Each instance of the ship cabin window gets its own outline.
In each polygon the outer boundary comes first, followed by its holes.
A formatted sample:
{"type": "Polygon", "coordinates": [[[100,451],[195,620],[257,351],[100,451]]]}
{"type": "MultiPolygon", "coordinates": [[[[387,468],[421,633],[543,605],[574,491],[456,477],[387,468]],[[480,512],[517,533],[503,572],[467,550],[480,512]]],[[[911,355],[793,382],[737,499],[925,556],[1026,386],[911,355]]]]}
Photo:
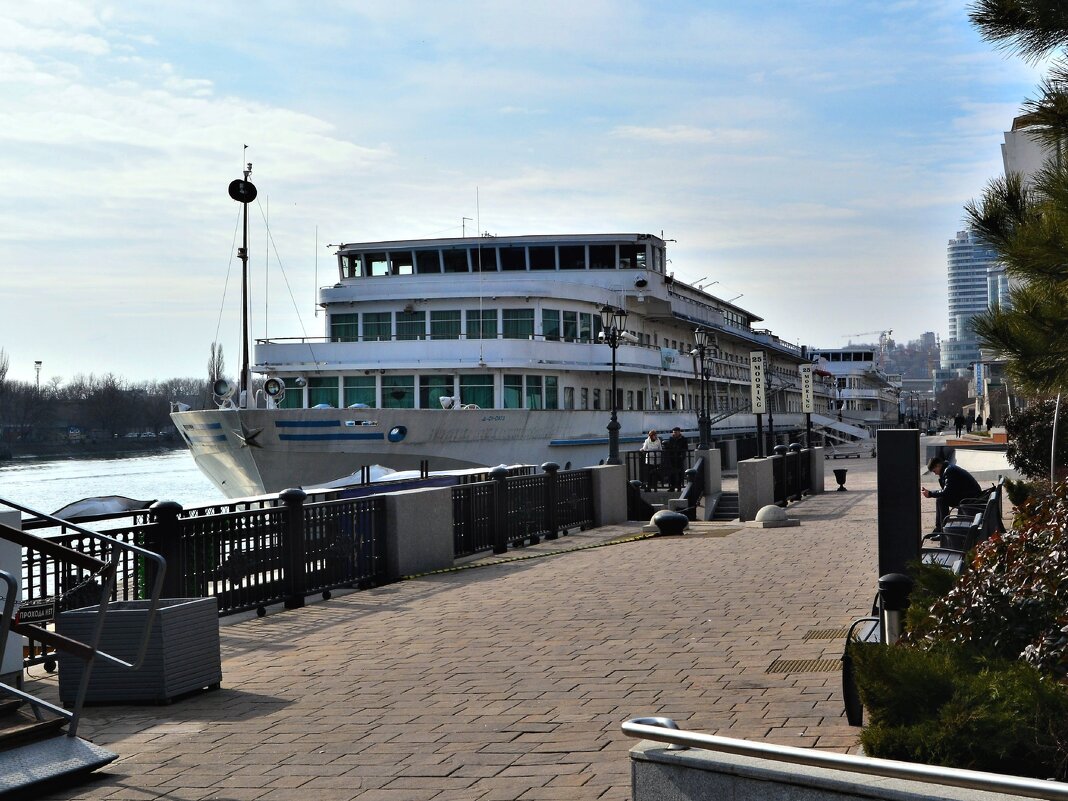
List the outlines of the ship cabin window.
{"type": "Polygon", "coordinates": [[[503,375],[503,408],[508,409],[518,409],[523,408],[523,375],[503,375]]]}
{"type": "Polygon", "coordinates": [[[619,247],[619,269],[645,269],[646,265],[646,245],[621,244],[619,247]]]}
{"type": "Polygon", "coordinates": [[[342,278],[356,278],[363,277],[362,262],[362,254],[345,254],[340,256],[342,278]]]}
{"type": "Polygon", "coordinates": [[[534,309],[503,309],[502,314],[502,329],[503,337],[507,339],[531,339],[534,335],[534,309]]]}
{"type": "Polygon", "coordinates": [[[639,390],[636,395],[636,409],[640,411],[644,411],[645,399],[645,395],[644,391],[639,390]]]}
{"type": "Polygon", "coordinates": [[[392,339],[392,316],[390,312],[365,312],[363,315],[363,341],[388,341],[392,339]]]}
{"type": "Polygon", "coordinates": [[[468,257],[468,253],[467,249],[458,249],[454,250],[442,250],[444,269],[445,273],[464,273],[469,272],[468,257]]]}
{"type": "Polygon", "coordinates": [[[501,268],[504,271],[521,271],[526,270],[526,248],[521,247],[502,247],[498,249],[501,268]]]}
{"type": "Polygon", "coordinates": [[[592,392],[593,402],[593,410],[601,410],[601,390],[598,388],[594,388],[592,392]]]}
{"type": "Polygon", "coordinates": [[[664,253],[664,249],[659,247],[654,246],[652,249],[653,257],[653,270],[658,273],[663,273],[665,268],[664,253]]]}
{"type": "Polygon", "coordinates": [[[365,267],[365,274],[374,277],[388,275],[388,258],[385,252],[364,253],[365,267]]]}
{"type": "Polygon", "coordinates": [[[330,317],[330,337],[332,341],[339,342],[354,342],[359,340],[359,315],[356,313],[348,313],[344,314],[332,314],[330,317]]]}
{"type": "Polygon", "coordinates": [[[430,311],[430,333],[431,339],[459,339],[461,332],[461,312],[457,310],[430,311]]]}
{"type": "Polygon", "coordinates": [[[558,341],[560,338],[560,323],[561,315],[560,310],[542,309],[542,334],[545,340],[550,341],[558,341]]]}
{"type": "Polygon", "coordinates": [[[282,400],[277,404],[281,408],[302,408],[304,403],[304,388],[302,384],[298,384],[296,376],[291,378],[287,377],[284,380],[286,390],[282,400]]]}
{"type": "Polygon", "coordinates": [[[369,376],[346,376],[343,380],[343,402],[346,407],[350,407],[356,404],[372,407],[376,407],[376,380],[374,375],[369,376]]]}
{"type": "Polygon", "coordinates": [[[414,375],[383,375],[382,380],[382,408],[415,408],[414,375]]]}
{"type": "Polygon", "coordinates": [[[554,410],[559,409],[559,384],[557,376],[545,376],[544,383],[545,392],[544,399],[545,409],[554,410]]]}
{"type": "Polygon", "coordinates": [[[563,330],[563,337],[564,341],[573,342],[578,338],[578,312],[569,311],[562,312],[563,330]]]}
{"type": "Polygon", "coordinates": [[[426,311],[402,311],[396,313],[397,340],[420,340],[426,338],[426,311]]]}
{"type": "Polygon", "coordinates": [[[497,325],[497,309],[484,309],[482,310],[467,310],[467,322],[466,335],[468,339],[496,339],[498,334],[497,325]]]}
{"type": "Polygon", "coordinates": [[[586,268],[585,247],[581,246],[560,246],[558,249],[559,269],[564,270],[582,270],[586,268]]]}
{"type": "Polygon", "coordinates": [[[470,259],[473,272],[497,272],[497,261],[496,248],[490,247],[481,247],[470,250],[470,259]]]}
{"type": "Polygon", "coordinates": [[[399,252],[389,252],[390,268],[391,275],[411,275],[413,272],[413,254],[409,251],[403,251],[399,252]]]}
{"type": "Polygon", "coordinates": [[[588,313],[579,313],[579,342],[589,342],[593,341],[593,316],[588,313]]]}
{"type": "Polygon", "coordinates": [[[580,410],[589,410],[589,389],[584,387],[580,389],[580,410]]]}
{"type": "Polygon", "coordinates": [[[543,396],[543,384],[541,376],[528,375],[526,378],[526,408],[531,409],[544,409],[543,396]]]}
{"type": "Polygon", "coordinates": [[[419,274],[435,274],[441,272],[441,259],[439,250],[415,251],[416,272],[419,274]]]}
{"type": "Polygon", "coordinates": [[[443,409],[439,397],[452,397],[455,392],[453,375],[424,375],[419,377],[419,408],[428,409],[443,409]]]}
{"type": "Polygon", "coordinates": [[[574,387],[568,386],[564,388],[563,399],[565,410],[574,410],[575,406],[574,387]]]}
{"type": "Polygon", "coordinates": [[[612,245],[589,245],[589,261],[590,269],[615,269],[616,265],[616,246],[612,245]]]}
{"type": "Polygon", "coordinates": [[[494,390],[492,374],[479,374],[475,375],[460,375],[460,404],[473,404],[481,408],[494,408],[494,390]]]}
{"type": "Polygon", "coordinates": [[[626,408],[629,410],[634,410],[634,393],[631,389],[626,392],[626,408]]]}
{"type": "Polygon", "coordinates": [[[338,388],[339,384],[337,377],[309,377],[308,382],[308,403],[310,408],[322,404],[326,404],[332,407],[337,407],[339,399],[338,388]]]}
{"type": "Polygon", "coordinates": [[[555,247],[551,246],[531,246],[528,251],[530,270],[555,270],[556,266],[556,260],[555,247]]]}

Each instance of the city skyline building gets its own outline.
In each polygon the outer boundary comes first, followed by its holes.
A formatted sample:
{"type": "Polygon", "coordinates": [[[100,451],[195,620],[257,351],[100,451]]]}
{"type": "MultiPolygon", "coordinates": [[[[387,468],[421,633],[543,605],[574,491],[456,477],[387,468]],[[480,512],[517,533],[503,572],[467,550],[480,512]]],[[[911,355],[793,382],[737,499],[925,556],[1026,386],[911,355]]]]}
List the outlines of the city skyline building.
{"type": "MultiPolygon", "coordinates": [[[[979,240],[974,231],[957,231],[956,236],[948,242],[947,257],[948,337],[942,342],[940,366],[943,380],[951,374],[964,375],[980,357],[978,341],[970,326],[971,319],[988,308],[990,300],[990,270],[1005,272],[993,250],[979,240]]],[[[1000,283],[995,276],[995,286],[1000,283]]]]}

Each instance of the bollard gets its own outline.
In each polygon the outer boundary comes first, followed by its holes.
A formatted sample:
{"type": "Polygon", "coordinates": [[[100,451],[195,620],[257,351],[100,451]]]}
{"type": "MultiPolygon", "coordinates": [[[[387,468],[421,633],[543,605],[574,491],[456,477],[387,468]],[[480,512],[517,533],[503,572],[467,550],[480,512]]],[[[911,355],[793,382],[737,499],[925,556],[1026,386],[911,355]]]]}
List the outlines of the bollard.
{"type": "Polygon", "coordinates": [[[903,631],[904,614],[909,605],[909,597],[914,582],[909,576],[899,573],[892,573],[880,577],[878,581],[881,616],[881,641],[886,644],[893,644],[901,635],[903,631]]]}
{"type": "Polygon", "coordinates": [[[689,523],[689,518],[684,514],[680,512],[662,509],[653,515],[650,522],[657,527],[658,532],[657,536],[677,536],[683,534],[689,523]]]}
{"type": "Polygon", "coordinates": [[[554,540],[558,538],[557,508],[557,474],[560,468],[558,464],[553,462],[546,462],[541,465],[541,470],[546,474],[545,509],[545,528],[548,533],[544,536],[546,540],[554,540]]]}
{"type": "MultiPolygon", "coordinates": [[[[187,596],[182,587],[183,568],[181,554],[183,541],[180,535],[179,515],[183,510],[182,504],[172,501],[162,501],[152,504],[150,509],[156,525],[145,529],[144,548],[160,555],[165,561],[164,579],[161,590],[161,598],[178,598],[187,596]]],[[[149,567],[145,577],[145,595],[156,580],[154,562],[145,562],[149,567]]]]}
{"type": "Polygon", "coordinates": [[[289,488],[280,493],[279,498],[286,507],[286,522],[283,532],[282,549],[286,591],[285,608],[290,609],[302,608],[305,604],[306,568],[303,515],[303,503],[307,495],[301,488],[289,488]]]}
{"type": "Polygon", "coordinates": [[[498,555],[506,553],[508,544],[507,531],[507,515],[508,511],[507,494],[508,469],[503,466],[497,466],[488,472],[495,483],[494,502],[494,516],[493,553],[498,555]]]}

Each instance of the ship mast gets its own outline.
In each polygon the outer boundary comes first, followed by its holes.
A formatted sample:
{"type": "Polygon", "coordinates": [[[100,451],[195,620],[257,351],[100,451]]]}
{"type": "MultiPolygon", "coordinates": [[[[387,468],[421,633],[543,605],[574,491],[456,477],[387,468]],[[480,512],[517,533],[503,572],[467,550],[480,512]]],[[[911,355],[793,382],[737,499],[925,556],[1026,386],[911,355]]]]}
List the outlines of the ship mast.
{"type": "Polygon", "coordinates": [[[242,360],[239,387],[238,405],[242,408],[248,408],[249,396],[249,321],[248,264],[248,205],[256,198],[257,190],[248,178],[252,170],[252,163],[247,163],[243,179],[236,179],[230,183],[228,191],[231,198],[243,205],[243,234],[242,245],[238,252],[242,265],[242,360]]]}

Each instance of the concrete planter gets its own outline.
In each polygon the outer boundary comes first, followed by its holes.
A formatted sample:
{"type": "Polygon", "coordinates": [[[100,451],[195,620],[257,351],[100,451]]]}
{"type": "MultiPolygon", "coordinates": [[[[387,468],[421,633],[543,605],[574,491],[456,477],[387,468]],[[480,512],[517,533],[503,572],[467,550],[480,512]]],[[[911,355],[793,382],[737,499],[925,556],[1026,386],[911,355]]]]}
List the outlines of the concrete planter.
{"type": "MultiPolygon", "coordinates": [[[[90,703],[117,702],[145,702],[166,703],[183,694],[205,688],[216,689],[222,681],[217,600],[213,597],[200,599],[162,599],[152,622],[145,660],[139,670],[132,671],[97,660],[92,670],[86,700],[90,703]]],[[[134,658],[149,606],[149,601],[122,601],[109,604],[99,649],[129,661],[134,658]]],[[[62,613],[57,620],[57,633],[85,642],[90,640],[96,617],[96,607],[89,607],[62,613]]],[[[59,659],[59,694],[64,705],[75,702],[84,667],[82,660],[61,653],[59,659]]]]}

